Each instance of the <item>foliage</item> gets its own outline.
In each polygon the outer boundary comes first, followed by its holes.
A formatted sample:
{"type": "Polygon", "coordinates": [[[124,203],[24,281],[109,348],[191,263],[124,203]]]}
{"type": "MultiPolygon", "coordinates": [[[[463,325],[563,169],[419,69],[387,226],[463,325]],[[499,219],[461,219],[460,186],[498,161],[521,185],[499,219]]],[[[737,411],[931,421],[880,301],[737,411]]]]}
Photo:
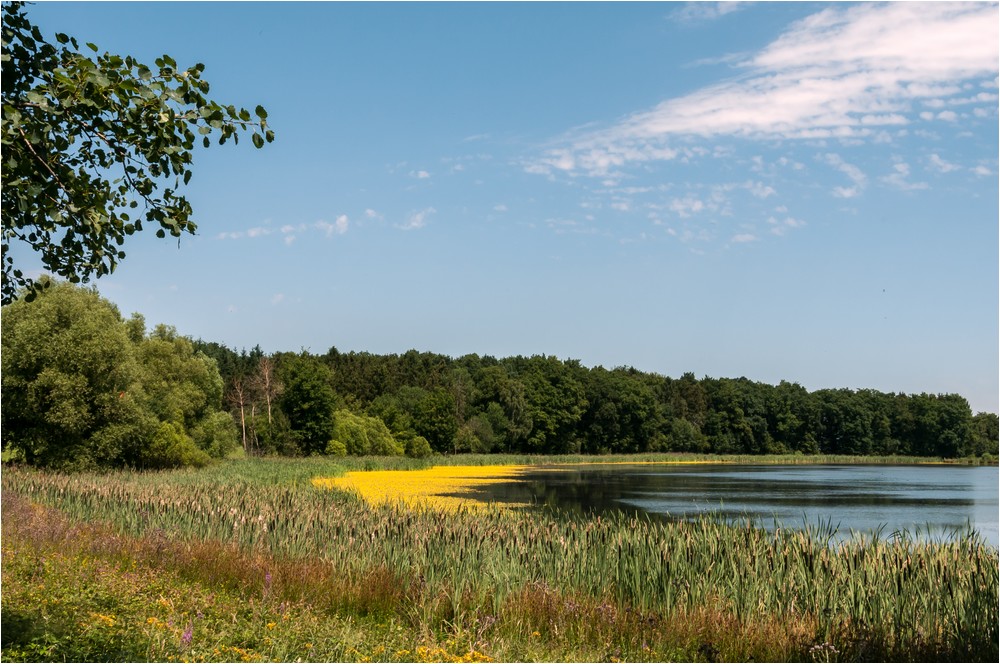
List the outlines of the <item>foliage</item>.
{"type": "MultiPolygon", "coordinates": [[[[677,379],[627,368],[583,367],[578,361],[539,356],[501,359],[471,355],[455,359],[435,354],[410,351],[402,355],[339,352],[334,348],[321,357],[300,353],[299,359],[320,364],[330,371],[321,382],[334,391],[327,401],[381,419],[399,441],[423,435],[436,453],[638,454],[661,451],[757,455],[768,454],[903,455],[957,458],[997,453],[1000,442],[994,414],[972,415],[967,400],[955,394],[890,394],[867,389],[829,389],[812,392],[785,380],[775,386],[740,378],[698,378],[687,372],[677,379]]],[[[228,385],[254,375],[256,363],[266,358],[259,348],[238,353],[221,345],[200,343],[229,374],[228,385]]],[[[293,356],[281,353],[273,358],[280,365],[293,356]]],[[[278,400],[277,418],[291,402],[278,400]]],[[[272,443],[259,451],[282,451],[272,443]]],[[[261,414],[263,400],[250,401],[261,414]]]]}
{"type": "Polygon", "coordinates": [[[23,243],[39,254],[46,269],[75,283],[111,273],[125,254],[121,247],[126,237],[142,230],[144,224],[156,225],[158,238],[195,232],[191,204],[177,190],[191,180],[195,140],[200,136],[205,147],[210,145],[210,135],[217,132],[219,144],[238,141],[241,131],[250,130],[253,144],[258,148],[274,139],[264,108],[258,105],[254,112],[208,100],[209,83],[202,79],[203,64],[182,69],[167,55],[157,58],[153,69],[129,56],[100,53],[97,46],[88,42],[84,53],[75,38],[57,33],[57,45],[49,44],[27,17],[22,3],[5,3],[3,9],[2,111],[3,303],[11,302],[22,288],[32,298],[37,285],[15,266],[9,251],[12,242],[23,243]]]}
{"type": "Polygon", "coordinates": [[[183,426],[176,422],[166,421],[161,422],[157,431],[147,448],[143,450],[142,457],[146,464],[158,468],[165,468],[183,466],[203,467],[211,460],[208,454],[198,448],[193,441],[184,431],[183,426]]]}
{"type": "Polygon", "coordinates": [[[304,454],[323,453],[334,432],[334,412],[336,405],[336,396],[331,386],[331,373],[328,367],[304,352],[298,355],[290,354],[280,357],[279,372],[285,388],[280,400],[281,407],[288,419],[290,430],[304,454]]]}
{"type": "Polygon", "coordinates": [[[35,302],[19,301],[4,307],[2,333],[2,413],[4,448],[15,450],[27,463],[58,468],[80,468],[137,462],[142,453],[142,443],[150,441],[156,430],[156,418],[148,411],[142,384],[144,372],[117,308],[92,291],[63,284],[52,286],[35,302]]]}
{"type": "Polygon", "coordinates": [[[405,440],[405,453],[407,457],[422,459],[429,457],[434,453],[428,441],[423,436],[415,435],[405,440]]]}
{"type": "MultiPolygon", "coordinates": [[[[355,620],[359,630],[389,623],[404,642],[392,641],[406,656],[386,652],[379,659],[411,659],[419,651],[445,660],[475,651],[496,659],[639,660],[810,661],[817,651],[849,661],[997,661],[997,551],[973,535],[945,543],[907,538],[856,538],[834,545],[829,526],[767,532],[750,523],[731,527],[708,517],[694,522],[667,523],[620,515],[597,519],[507,510],[436,512],[370,506],[344,493],[316,490],[303,478],[337,471],[338,466],[379,467],[382,461],[309,459],[228,461],[203,470],[66,476],[10,467],[3,472],[4,508],[16,510],[4,520],[4,615],[35,617],[41,631],[60,624],[59,644],[85,643],[99,621],[89,613],[116,614],[139,640],[155,633],[164,636],[147,659],[175,657],[223,659],[210,650],[221,642],[279,659],[278,643],[302,644],[292,632],[269,628],[262,614],[283,602],[294,620],[306,620],[303,630],[315,634],[355,620]],[[122,555],[122,571],[101,575],[110,582],[153,566],[159,578],[190,585],[187,594],[156,584],[155,591],[174,604],[134,603],[87,604],[98,593],[89,567],[111,555],[122,555]],[[89,592],[47,594],[69,605],[31,603],[26,595],[64,575],[89,592]],[[29,502],[57,507],[74,522],[104,522],[106,526],[64,525],[31,516],[29,502]],[[200,655],[172,650],[183,646],[183,630],[199,610],[194,633],[200,655]],[[135,630],[151,616],[177,629],[135,630]],[[312,611],[329,622],[307,620],[312,611]]],[[[314,656],[318,659],[361,659],[374,653],[359,634],[341,633],[341,644],[314,656]]],[[[414,459],[385,459],[386,467],[416,467],[414,459]]],[[[28,643],[43,643],[44,636],[35,633],[28,643]]]]}
{"type": "Polygon", "coordinates": [[[1000,455],[1000,419],[995,413],[978,413],[973,417],[972,424],[973,446],[972,455],[979,456],[990,454],[994,456],[1000,455]]]}
{"type": "Polygon", "coordinates": [[[342,409],[335,412],[333,437],[327,447],[327,453],[334,453],[333,449],[339,450],[341,444],[348,455],[359,456],[367,455],[390,456],[398,456],[404,453],[403,445],[394,438],[383,421],[378,418],[354,414],[347,410],[342,409]]]}
{"type": "Polygon", "coordinates": [[[116,307],[93,291],[63,283],[49,287],[34,301],[19,300],[3,308],[2,349],[2,414],[4,445],[29,464],[65,469],[124,466],[157,467],[206,463],[210,457],[222,457],[235,446],[234,427],[228,413],[220,412],[222,383],[213,361],[193,351],[192,344],[170,328],[160,326],[147,338],[143,335],[141,319],[123,320],[116,307]]]}

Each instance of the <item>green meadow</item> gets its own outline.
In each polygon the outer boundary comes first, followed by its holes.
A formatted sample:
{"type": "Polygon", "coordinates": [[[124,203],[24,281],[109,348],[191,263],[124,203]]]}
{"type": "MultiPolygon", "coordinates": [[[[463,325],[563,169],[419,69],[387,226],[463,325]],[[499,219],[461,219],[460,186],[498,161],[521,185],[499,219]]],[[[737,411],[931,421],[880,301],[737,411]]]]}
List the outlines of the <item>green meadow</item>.
{"type": "MultiPolygon", "coordinates": [[[[769,533],[751,523],[733,526],[711,518],[672,523],[628,516],[586,518],[547,511],[494,508],[446,513],[367,504],[353,494],[316,488],[310,479],[339,475],[348,470],[427,467],[432,461],[397,458],[230,459],[205,468],[168,471],[60,474],[11,465],[3,468],[3,528],[2,655],[6,661],[996,661],[998,656],[998,552],[973,533],[950,542],[926,542],[911,538],[860,538],[837,544],[828,526],[769,533]]],[[[566,457],[457,457],[432,463],[566,463],[566,457]]]]}

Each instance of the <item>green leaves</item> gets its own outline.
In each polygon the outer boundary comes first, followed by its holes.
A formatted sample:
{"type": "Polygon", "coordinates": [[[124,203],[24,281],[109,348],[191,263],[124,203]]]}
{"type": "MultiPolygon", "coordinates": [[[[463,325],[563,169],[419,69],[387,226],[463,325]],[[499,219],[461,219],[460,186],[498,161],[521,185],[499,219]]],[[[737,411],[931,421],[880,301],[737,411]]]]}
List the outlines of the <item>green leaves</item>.
{"type": "MultiPolygon", "coordinates": [[[[256,121],[248,110],[205,99],[210,84],[202,80],[203,63],[178,72],[176,61],[167,54],[155,60],[156,71],[128,56],[99,54],[96,44],[86,43],[88,54],[81,53],[75,39],[64,34],[55,35],[58,46],[49,45],[27,18],[20,2],[3,5],[3,53],[2,168],[3,241],[25,244],[39,254],[47,270],[76,282],[112,272],[124,253],[111,247],[121,236],[112,230],[121,210],[143,204],[146,221],[156,222],[164,238],[168,230],[175,237],[195,231],[189,201],[169,190],[161,191],[166,176],[173,175],[185,184],[191,181],[195,127],[205,147],[211,146],[211,136],[218,131],[220,145],[231,139],[237,143],[240,131],[251,131],[253,144],[259,148],[275,137],[266,123],[267,113],[260,105],[255,108],[256,121]],[[87,224],[87,217],[95,213],[113,223],[100,225],[87,224]]],[[[17,297],[18,291],[33,292],[34,282],[17,271],[5,250],[1,301],[8,303],[17,297]]],[[[135,220],[133,230],[141,230],[141,220],[135,220]]]]}

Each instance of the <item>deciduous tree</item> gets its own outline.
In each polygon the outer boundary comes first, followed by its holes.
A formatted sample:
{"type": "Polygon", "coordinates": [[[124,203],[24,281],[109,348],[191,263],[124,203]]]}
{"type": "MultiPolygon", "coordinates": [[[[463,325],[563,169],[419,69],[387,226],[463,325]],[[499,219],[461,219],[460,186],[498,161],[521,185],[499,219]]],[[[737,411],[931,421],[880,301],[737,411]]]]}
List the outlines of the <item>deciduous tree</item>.
{"type": "Polygon", "coordinates": [[[45,269],[74,283],[111,273],[124,256],[123,240],[149,224],[159,237],[179,237],[196,230],[191,203],[177,191],[191,180],[194,149],[199,136],[207,148],[214,132],[220,144],[238,141],[241,131],[250,131],[253,144],[258,148],[273,140],[265,109],[258,105],[254,112],[208,99],[209,83],[202,78],[204,64],[183,68],[165,54],[150,67],[130,57],[100,52],[97,46],[87,42],[84,53],[75,38],[59,33],[51,45],[28,19],[22,3],[5,3],[2,10],[2,208],[2,303],[9,303],[21,292],[33,299],[38,285],[17,266],[10,251],[13,242],[37,252],[45,269]]]}

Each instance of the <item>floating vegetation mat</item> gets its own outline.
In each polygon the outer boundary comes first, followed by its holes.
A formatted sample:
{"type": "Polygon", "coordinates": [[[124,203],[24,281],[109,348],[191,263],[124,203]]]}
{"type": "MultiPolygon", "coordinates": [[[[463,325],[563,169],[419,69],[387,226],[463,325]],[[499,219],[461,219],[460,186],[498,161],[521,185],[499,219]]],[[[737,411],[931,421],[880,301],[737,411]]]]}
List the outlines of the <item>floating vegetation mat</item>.
{"type": "MultiPolygon", "coordinates": [[[[489,505],[471,497],[471,490],[479,486],[511,480],[532,467],[521,465],[504,465],[500,466],[435,466],[429,469],[407,470],[351,471],[340,477],[312,479],[313,484],[321,488],[337,489],[356,493],[372,505],[399,503],[411,508],[456,511],[460,509],[481,509],[489,505]]],[[[515,505],[508,503],[497,505],[510,507],[515,505]]]]}

